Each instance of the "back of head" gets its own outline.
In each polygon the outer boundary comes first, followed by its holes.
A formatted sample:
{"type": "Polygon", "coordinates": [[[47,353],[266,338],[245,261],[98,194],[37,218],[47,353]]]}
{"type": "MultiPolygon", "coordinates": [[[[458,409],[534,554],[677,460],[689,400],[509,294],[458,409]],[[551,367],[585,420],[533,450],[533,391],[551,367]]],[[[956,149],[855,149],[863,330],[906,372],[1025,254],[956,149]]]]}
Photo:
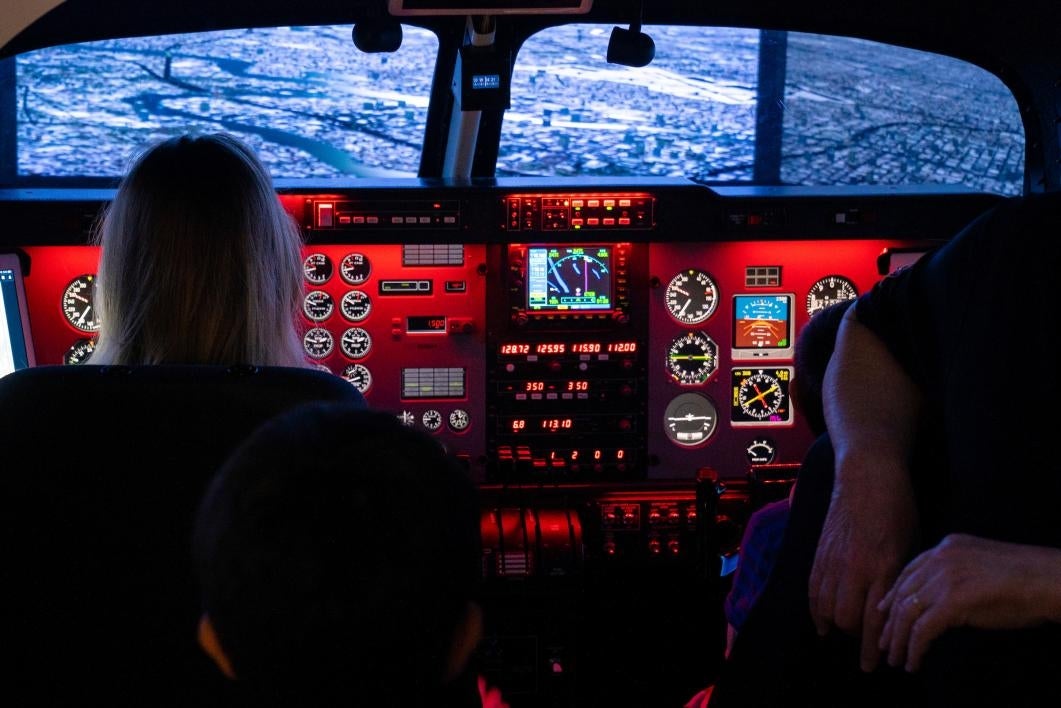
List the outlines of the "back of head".
{"type": "Polygon", "coordinates": [[[822,401],[823,385],[826,369],[833,352],[839,327],[845,313],[853,301],[848,300],[833,303],[813,315],[800,332],[795,345],[793,385],[797,409],[802,413],[813,433],[818,436],[825,432],[826,428],[822,401]]]}
{"type": "Polygon", "coordinates": [[[303,359],[295,325],[301,294],[301,238],[297,227],[279,204],[268,173],[249,147],[229,135],[216,134],[170,138],[145,150],[125,177],[106,213],[96,240],[102,245],[98,284],[101,327],[93,362],[103,364],[157,364],[162,363],[302,365],[303,359]]]}
{"type": "Polygon", "coordinates": [[[250,438],[219,472],[204,500],[197,519],[195,545],[205,610],[239,681],[257,701],[282,705],[419,705],[429,701],[444,682],[455,632],[475,594],[481,573],[478,508],[474,484],[432,437],[403,426],[392,415],[329,404],[313,404],[273,420],[250,438]]]}

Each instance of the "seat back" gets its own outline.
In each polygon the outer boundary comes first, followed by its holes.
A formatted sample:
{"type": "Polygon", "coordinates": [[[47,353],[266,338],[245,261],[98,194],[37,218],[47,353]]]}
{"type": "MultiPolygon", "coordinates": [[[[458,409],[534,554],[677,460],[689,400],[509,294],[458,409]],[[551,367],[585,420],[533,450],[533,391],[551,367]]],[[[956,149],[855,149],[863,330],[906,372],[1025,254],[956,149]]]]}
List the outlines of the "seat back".
{"type": "Polygon", "coordinates": [[[29,692],[35,705],[97,704],[150,706],[211,705],[223,683],[195,644],[199,608],[190,552],[190,536],[195,510],[208,481],[231,451],[262,422],[299,404],[319,400],[365,404],[357,390],[342,379],[320,371],[288,368],[181,366],[135,367],[78,366],[25,369],[0,378],[0,531],[4,550],[0,570],[0,587],[5,643],[17,656],[0,670],[9,695],[29,692]]]}

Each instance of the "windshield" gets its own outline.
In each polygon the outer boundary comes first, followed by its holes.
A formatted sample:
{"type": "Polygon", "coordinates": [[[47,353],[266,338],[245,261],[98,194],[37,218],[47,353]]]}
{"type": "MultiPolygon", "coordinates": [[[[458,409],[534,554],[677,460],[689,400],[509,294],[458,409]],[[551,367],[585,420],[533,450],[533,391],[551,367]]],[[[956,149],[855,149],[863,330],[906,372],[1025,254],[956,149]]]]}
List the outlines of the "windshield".
{"type": "Polygon", "coordinates": [[[1020,194],[1023,182],[1024,133],[1015,99],[998,78],[983,69],[951,58],[862,40],[808,34],[699,27],[645,27],[657,47],[653,63],[638,69],[605,63],[611,26],[572,25],[550,28],[531,37],[518,54],[513,76],[512,109],[506,113],[498,160],[499,175],[637,175],[684,176],[706,183],[724,182],[809,185],[875,185],[948,184],[1007,194],[1020,194]]]}
{"type": "Polygon", "coordinates": [[[17,176],[82,177],[120,176],[137,150],[154,141],[190,130],[231,132],[255,147],[274,177],[415,176],[419,166],[431,78],[438,44],[435,35],[420,28],[404,27],[402,47],[393,54],[365,54],[353,47],[350,26],[277,28],[148,37],[67,45],[28,53],[17,58],[17,176]]]}
{"type": "MultiPolygon", "coordinates": [[[[1017,195],[1023,186],[1024,136],[1016,100],[996,76],[952,58],[856,39],[774,31],[676,26],[646,26],[656,45],[655,60],[641,69],[606,62],[610,25],[573,24],[548,28],[530,37],[516,55],[510,109],[505,113],[496,168],[497,175],[576,176],[675,176],[706,183],[812,185],[958,185],[980,191],[1017,195]]],[[[366,54],[354,48],[348,25],[325,27],[288,27],[123,39],[54,47],[17,56],[14,86],[0,86],[14,98],[17,144],[15,178],[24,183],[53,178],[118,178],[143,145],[190,130],[232,132],[252,144],[276,178],[415,176],[419,169],[438,39],[422,27],[403,26],[403,43],[396,53],[366,54]]]]}

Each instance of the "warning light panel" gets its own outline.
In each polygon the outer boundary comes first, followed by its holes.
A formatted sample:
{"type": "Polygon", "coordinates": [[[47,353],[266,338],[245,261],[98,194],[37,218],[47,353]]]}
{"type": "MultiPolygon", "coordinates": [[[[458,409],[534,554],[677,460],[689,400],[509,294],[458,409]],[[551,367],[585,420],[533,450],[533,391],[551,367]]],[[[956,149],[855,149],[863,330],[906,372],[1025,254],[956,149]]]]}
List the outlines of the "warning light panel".
{"type": "Polygon", "coordinates": [[[503,198],[501,207],[505,217],[500,221],[506,231],[563,231],[634,230],[651,230],[654,226],[654,197],[646,193],[607,193],[603,194],[527,194],[509,195],[503,198]]]}

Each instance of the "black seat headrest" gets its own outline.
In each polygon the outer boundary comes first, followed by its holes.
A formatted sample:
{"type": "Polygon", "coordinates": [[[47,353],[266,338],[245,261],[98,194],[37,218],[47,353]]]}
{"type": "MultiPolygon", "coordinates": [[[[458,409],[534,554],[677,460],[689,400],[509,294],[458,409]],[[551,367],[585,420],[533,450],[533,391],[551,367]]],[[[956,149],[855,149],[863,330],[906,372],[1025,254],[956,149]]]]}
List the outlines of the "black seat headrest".
{"type": "Polygon", "coordinates": [[[116,367],[89,366],[28,368],[0,378],[0,528],[6,555],[0,566],[0,595],[7,644],[18,649],[2,671],[4,683],[33,691],[35,705],[106,704],[120,706],[210,705],[216,676],[198,650],[195,639],[199,608],[190,552],[191,524],[206,484],[231,451],[263,422],[300,404],[320,400],[365,405],[361,393],[341,378],[316,370],[290,368],[186,366],[116,367]]]}

